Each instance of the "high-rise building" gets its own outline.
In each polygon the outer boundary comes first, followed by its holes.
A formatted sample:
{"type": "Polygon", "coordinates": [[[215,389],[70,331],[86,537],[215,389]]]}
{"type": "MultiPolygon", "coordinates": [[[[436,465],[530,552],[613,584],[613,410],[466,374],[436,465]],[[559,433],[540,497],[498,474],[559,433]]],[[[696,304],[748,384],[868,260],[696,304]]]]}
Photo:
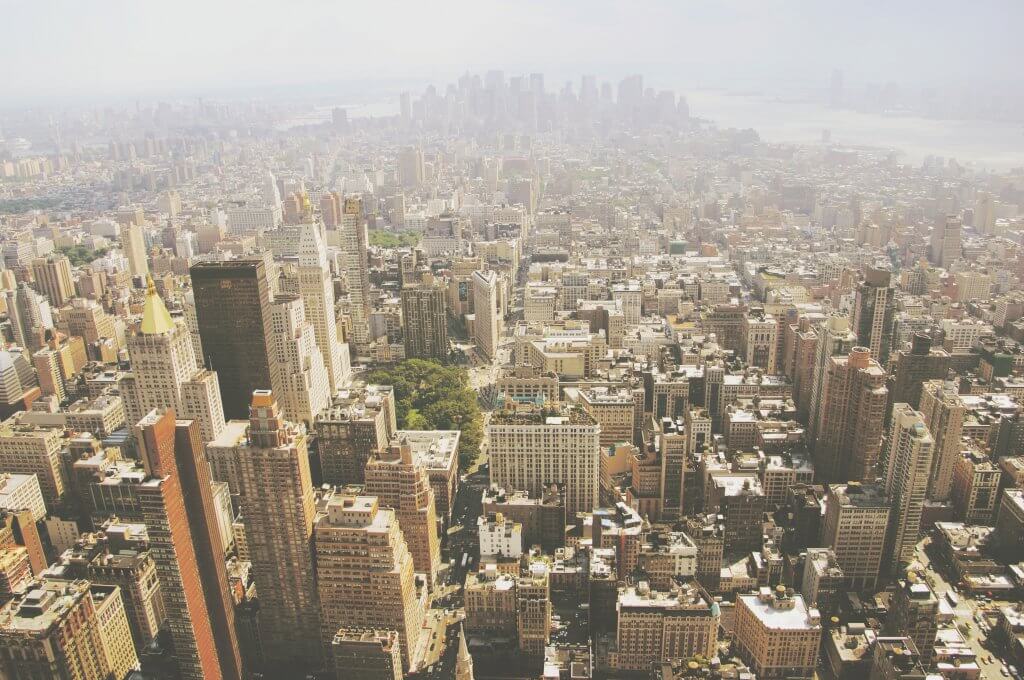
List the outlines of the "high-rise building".
{"type": "Polygon", "coordinates": [[[326,192],[321,196],[320,205],[321,220],[326,228],[332,230],[336,230],[341,223],[342,209],[342,196],[337,192],[326,192]]]}
{"type": "Polygon", "coordinates": [[[426,591],[417,589],[412,558],[393,510],[382,508],[374,496],[328,495],[322,502],[316,520],[316,553],[322,627],[321,635],[326,649],[330,648],[341,628],[364,627],[397,631],[402,664],[407,672],[416,669],[420,652],[420,641],[426,609],[426,591]]]}
{"type": "Polygon", "coordinates": [[[764,586],[757,594],[737,595],[734,630],[738,653],[759,679],[776,680],[793,677],[811,677],[816,669],[822,631],[819,612],[806,606],[801,595],[790,594],[782,584],[773,591],[764,586]]]}
{"type": "Polygon", "coordinates": [[[370,310],[369,302],[370,290],[368,252],[368,233],[361,198],[345,198],[342,205],[341,223],[336,231],[327,231],[328,245],[339,245],[341,249],[349,299],[349,312],[351,319],[352,336],[351,341],[357,356],[366,356],[370,339],[368,326],[370,310]]]}
{"type": "Polygon", "coordinates": [[[129,271],[132,276],[146,276],[149,272],[146,245],[142,227],[135,224],[129,224],[121,227],[121,237],[122,247],[125,252],[129,265],[129,271]]]}
{"type": "Polygon", "coordinates": [[[331,407],[320,413],[313,424],[320,461],[323,482],[331,485],[360,484],[365,480],[365,466],[375,452],[383,450],[397,429],[394,395],[391,386],[369,385],[362,389],[344,390],[337,395],[331,407]]]}
{"type": "Polygon", "coordinates": [[[19,412],[0,424],[0,470],[14,474],[36,475],[46,508],[53,510],[60,506],[69,487],[65,468],[61,456],[63,445],[63,429],[59,427],[47,427],[28,423],[24,412],[19,412]]]}
{"type": "Polygon", "coordinates": [[[11,678],[73,678],[77,680],[123,680],[138,664],[118,588],[93,587],[85,580],[46,579],[35,582],[0,609],[0,675],[11,678]]]}
{"type": "Polygon", "coordinates": [[[410,286],[402,289],[401,294],[406,358],[431,358],[443,360],[448,356],[447,311],[447,299],[444,289],[438,286],[410,286]]]}
{"type": "Polygon", "coordinates": [[[416,188],[423,184],[425,177],[425,169],[424,158],[422,150],[416,147],[408,147],[399,152],[397,160],[398,176],[400,185],[407,188],[416,188]]]}
{"type": "Polygon", "coordinates": [[[913,559],[915,547],[921,531],[921,521],[932,465],[934,449],[934,441],[926,425],[922,414],[904,403],[896,403],[893,408],[893,416],[882,467],[884,471],[885,489],[892,505],[888,543],[890,547],[887,556],[891,573],[895,574],[900,564],[907,564],[913,559]]]}
{"type": "Polygon", "coordinates": [[[497,305],[497,297],[498,277],[494,271],[477,271],[472,274],[472,288],[475,320],[473,330],[477,349],[487,360],[492,360],[496,357],[499,339],[500,327],[497,305]]]}
{"type": "MultiPolygon", "coordinates": [[[[136,435],[146,475],[144,483],[133,485],[147,531],[160,582],[178,674],[184,679],[241,678],[241,669],[236,666],[233,673],[226,676],[224,670],[233,668],[224,648],[219,648],[215,628],[222,624],[229,613],[210,608],[210,602],[220,602],[205,590],[224,588],[221,582],[206,579],[210,574],[200,566],[204,560],[203,545],[208,540],[205,523],[189,511],[199,501],[190,495],[196,493],[193,480],[183,479],[179,471],[177,426],[172,409],[160,413],[151,411],[136,426],[136,435]]],[[[193,424],[191,445],[198,448],[198,435],[193,424]]],[[[183,459],[200,455],[195,450],[181,453],[183,459]]]]}
{"type": "Polygon", "coordinates": [[[808,405],[808,419],[807,438],[812,447],[815,443],[821,426],[821,411],[827,389],[828,370],[830,357],[846,357],[856,344],[856,334],[850,329],[848,319],[834,315],[812,329],[815,336],[815,354],[811,378],[810,398],[808,405]]]}
{"type": "Polygon", "coordinates": [[[890,412],[887,416],[891,415],[891,405],[897,403],[920,404],[923,384],[928,380],[945,380],[950,366],[950,354],[940,347],[932,347],[932,338],[923,334],[914,334],[910,350],[900,350],[895,353],[890,370],[889,398],[890,412]]]}
{"type": "Polygon", "coordinates": [[[238,497],[260,603],[260,622],[265,660],[270,668],[316,668],[321,658],[321,634],[313,555],[313,523],[316,511],[305,432],[284,420],[273,394],[265,389],[253,392],[247,439],[238,443],[233,450],[237,484],[232,490],[238,497]]]}
{"type": "MultiPolygon", "coordinates": [[[[348,344],[339,342],[336,317],[334,288],[328,263],[326,250],[318,226],[311,224],[306,224],[301,227],[299,245],[298,268],[298,291],[302,298],[305,309],[305,316],[315,331],[316,343],[323,358],[323,362],[327,371],[331,396],[349,382],[351,369],[348,344]]],[[[338,202],[336,227],[341,217],[341,209],[338,197],[334,194],[334,201],[338,202]]]]}
{"type": "Polygon", "coordinates": [[[847,484],[831,484],[827,498],[821,544],[834,552],[838,564],[843,570],[848,588],[856,591],[873,589],[877,584],[882,566],[890,513],[889,499],[877,484],[856,482],[847,484]]]}
{"type": "Polygon", "coordinates": [[[256,390],[272,390],[279,386],[278,366],[271,358],[270,344],[273,334],[271,309],[272,289],[264,259],[197,263],[190,271],[194,293],[197,320],[204,355],[203,363],[217,374],[225,417],[229,419],[243,419],[247,417],[252,393],[256,390]]]}
{"type": "Polygon", "coordinates": [[[870,355],[866,347],[854,347],[846,357],[831,356],[827,361],[818,434],[815,444],[815,476],[819,482],[829,482],[872,479],[880,451],[887,392],[885,385],[886,373],[870,355]]]}
{"type": "Polygon", "coordinates": [[[895,311],[895,289],[891,284],[891,271],[868,266],[865,271],[863,280],[857,288],[853,325],[859,344],[868,348],[873,359],[883,366],[887,365],[892,345],[893,322],[895,311]]]}
{"type": "Polygon", "coordinates": [[[942,380],[930,380],[922,385],[918,408],[935,442],[934,451],[928,486],[928,497],[933,500],[942,501],[947,500],[950,494],[955,464],[960,455],[962,444],[961,438],[966,408],[955,383],[942,380]]]}
{"type": "Polygon", "coordinates": [[[414,462],[412,448],[408,441],[400,439],[396,443],[370,460],[366,465],[364,493],[377,498],[381,506],[390,508],[394,511],[409,550],[412,555],[415,569],[426,576],[428,587],[433,587],[440,563],[440,545],[434,494],[425,470],[414,462]]]}
{"type": "Polygon", "coordinates": [[[960,218],[952,215],[941,215],[932,229],[929,248],[929,261],[940,267],[947,268],[957,259],[961,256],[961,237],[962,223],[960,218]]]}
{"type": "Polygon", "coordinates": [[[276,296],[271,306],[273,333],[271,340],[271,361],[277,364],[280,378],[280,391],[275,393],[286,419],[295,422],[311,424],[317,414],[329,406],[331,393],[329,377],[316,341],[314,328],[306,319],[303,301],[297,294],[283,293],[276,296]]]}
{"type": "Polygon", "coordinates": [[[15,343],[20,346],[32,350],[37,350],[42,347],[43,333],[54,328],[54,322],[50,304],[45,295],[39,293],[25,282],[21,282],[15,290],[2,292],[15,343]]]}
{"type": "Polygon", "coordinates": [[[132,371],[124,375],[119,382],[125,405],[126,416],[129,423],[135,423],[152,410],[172,408],[180,418],[197,422],[204,443],[214,440],[224,430],[224,417],[220,389],[216,374],[198,365],[190,332],[183,321],[171,318],[151,278],[147,282],[147,290],[139,332],[127,341],[132,371]]]}
{"type": "Polygon", "coordinates": [[[544,411],[523,409],[507,412],[495,412],[488,427],[491,464],[491,482],[501,487],[525,491],[538,499],[551,484],[562,484],[567,516],[574,516],[578,512],[589,512],[599,505],[600,459],[600,425],[580,407],[565,407],[556,416],[544,411]]]}
{"type": "Polygon", "coordinates": [[[64,306],[75,294],[74,283],[72,278],[70,260],[65,256],[52,254],[46,257],[42,257],[32,260],[31,268],[36,287],[39,292],[47,296],[52,307],[57,308],[64,306]]]}
{"type": "Polygon", "coordinates": [[[885,628],[886,634],[904,636],[912,639],[920,654],[923,661],[927,666],[934,652],[938,627],[939,601],[921,573],[911,571],[906,574],[906,578],[900,580],[893,595],[885,628]]]}

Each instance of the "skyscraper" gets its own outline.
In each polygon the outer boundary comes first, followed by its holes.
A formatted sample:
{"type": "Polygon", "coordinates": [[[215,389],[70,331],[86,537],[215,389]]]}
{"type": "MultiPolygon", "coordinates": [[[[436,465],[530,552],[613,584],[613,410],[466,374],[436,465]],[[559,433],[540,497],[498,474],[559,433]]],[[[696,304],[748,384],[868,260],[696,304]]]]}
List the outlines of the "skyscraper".
{"type": "Polygon", "coordinates": [[[884,367],[887,363],[891,349],[895,304],[894,289],[891,284],[891,271],[867,266],[863,280],[857,288],[853,325],[859,344],[869,348],[872,358],[884,367]]]}
{"type": "Polygon", "coordinates": [[[846,357],[829,357],[825,376],[819,427],[814,449],[815,475],[820,482],[840,482],[873,478],[881,446],[885,406],[887,401],[884,370],[870,357],[867,347],[854,347],[846,357]]]}
{"type": "Polygon", "coordinates": [[[852,590],[866,590],[876,587],[881,570],[890,513],[890,500],[883,492],[881,487],[873,483],[850,482],[849,484],[833,484],[829,486],[821,543],[835,552],[836,560],[843,571],[847,586],[852,590]]]}
{"type": "Polygon", "coordinates": [[[961,453],[962,443],[961,437],[966,407],[958,392],[957,384],[941,380],[931,380],[924,383],[920,393],[919,409],[926,425],[935,441],[934,451],[928,487],[928,497],[933,500],[943,501],[949,498],[955,464],[961,453]]]}
{"type": "Polygon", "coordinates": [[[961,256],[961,237],[962,223],[960,218],[952,215],[944,215],[939,217],[934,226],[931,234],[929,250],[929,258],[931,262],[941,267],[948,268],[955,260],[961,256]]]}
{"type": "MultiPolygon", "coordinates": [[[[335,305],[334,288],[328,264],[326,250],[317,225],[307,224],[301,226],[298,263],[298,291],[304,303],[306,320],[311,323],[315,332],[316,342],[323,359],[328,376],[331,396],[349,382],[351,369],[348,343],[339,343],[335,305]]],[[[340,220],[340,205],[338,216],[340,220]]]]}
{"type": "Polygon", "coordinates": [[[247,440],[240,442],[234,449],[237,488],[231,490],[238,496],[260,603],[260,618],[265,658],[270,669],[316,668],[321,658],[321,633],[313,558],[312,534],[315,511],[314,490],[310,474],[306,433],[283,419],[271,391],[258,390],[253,393],[247,440]]]}
{"type": "Polygon", "coordinates": [[[340,495],[328,495],[316,517],[316,552],[322,626],[322,638],[325,648],[330,649],[340,628],[370,627],[397,630],[403,667],[408,671],[415,668],[426,607],[426,593],[417,591],[412,556],[408,549],[394,511],[380,507],[377,497],[340,495]]]}
{"type": "Polygon", "coordinates": [[[381,505],[394,510],[407,545],[413,557],[415,570],[426,575],[428,587],[433,587],[440,562],[440,543],[438,535],[438,524],[433,491],[425,470],[414,462],[411,444],[401,439],[366,464],[364,493],[376,497],[381,505]]]}
{"type": "Polygon", "coordinates": [[[51,307],[58,308],[66,304],[75,294],[74,284],[72,279],[70,262],[67,256],[52,254],[50,256],[33,259],[31,266],[36,289],[48,297],[51,307]]]}
{"type": "Polygon", "coordinates": [[[444,289],[437,286],[410,286],[402,289],[401,295],[405,341],[405,350],[407,358],[432,358],[442,360],[446,359],[448,355],[447,316],[447,301],[444,289]]]}
{"type": "Polygon", "coordinates": [[[280,390],[277,394],[285,418],[293,422],[312,423],[316,415],[329,406],[331,394],[329,378],[323,363],[323,357],[318,348],[313,327],[306,319],[302,299],[296,294],[283,293],[277,296],[271,306],[273,330],[271,360],[279,366],[280,390]]]}
{"type": "Polygon", "coordinates": [[[475,320],[474,325],[474,333],[477,349],[486,359],[493,360],[497,354],[497,350],[499,338],[499,322],[497,306],[497,293],[498,279],[496,273],[492,271],[475,271],[472,275],[472,288],[475,320]]]}
{"type": "Polygon", "coordinates": [[[893,408],[893,416],[884,459],[885,490],[892,503],[887,555],[889,560],[890,573],[897,574],[899,565],[908,563],[913,559],[914,551],[920,532],[922,513],[931,470],[934,442],[921,413],[912,409],[907,403],[896,403],[893,408]]]}
{"type": "Polygon", "coordinates": [[[843,317],[835,316],[816,326],[812,330],[816,337],[815,356],[811,379],[811,394],[808,409],[808,442],[813,446],[816,441],[821,425],[820,421],[824,399],[827,389],[827,370],[830,358],[834,356],[846,357],[856,344],[856,334],[850,330],[848,320],[843,317]]]}
{"type": "Polygon", "coordinates": [[[184,322],[172,319],[156,289],[153,281],[149,277],[139,332],[127,341],[132,371],[121,378],[119,385],[124,399],[127,422],[135,423],[152,410],[172,408],[182,419],[197,421],[203,443],[213,441],[224,429],[224,417],[219,384],[215,373],[204,369],[198,365],[190,332],[184,322]]]}
{"type": "Polygon", "coordinates": [[[923,334],[915,334],[912,340],[912,347],[908,350],[900,350],[896,352],[890,370],[891,380],[889,390],[890,405],[897,403],[919,404],[922,394],[922,386],[927,380],[945,379],[950,365],[950,354],[940,347],[933,348],[931,338],[923,334]]]}
{"type": "Polygon", "coordinates": [[[398,155],[397,162],[398,176],[400,185],[407,188],[418,188],[424,181],[425,174],[424,163],[424,158],[422,150],[416,147],[408,147],[400,151],[398,155]]]}
{"type": "Polygon", "coordinates": [[[247,417],[252,393],[256,390],[272,390],[279,382],[277,363],[271,360],[270,343],[273,335],[271,307],[272,291],[264,259],[197,263],[190,270],[195,299],[196,314],[206,366],[217,373],[225,417],[229,419],[243,419],[247,417]]]}
{"type": "Polygon", "coordinates": [[[240,674],[225,676],[223,670],[228,660],[222,658],[214,632],[214,616],[221,617],[227,613],[211,611],[207,604],[213,596],[208,597],[204,588],[218,588],[221,583],[205,581],[197,549],[197,539],[201,549],[204,529],[199,523],[193,532],[188,511],[195,498],[186,505],[185,488],[179,475],[176,451],[176,423],[172,409],[160,413],[152,411],[136,424],[136,435],[147,478],[145,482],[135,487],[138,503],[149,534],[151,549],[160,581],[178,674],[186,680],[237,678],[240,674]]]}
{"type": "Polygon", "coordinates": [[[129,224],[121,227],[121,235],[122,247],[129,262],[129,271],[132,276],[146,276],[149,272],[147,253],[144,236],[141,226],[134,224],[129,224]]]}
{"type": "Polygon", "coordinates": [[[351,316],[352,340],[357,356],[365,356],[369,343],[369,331],[368,327],[370,286],[369,281],[368,244],[367,224],[363,214],[361,198],[346,198],[343,202],[340,228],[335,232],[328,232],[328,243],[333,244],[335,240],[341,248],[350,303],[349,307],[351,316]]]}

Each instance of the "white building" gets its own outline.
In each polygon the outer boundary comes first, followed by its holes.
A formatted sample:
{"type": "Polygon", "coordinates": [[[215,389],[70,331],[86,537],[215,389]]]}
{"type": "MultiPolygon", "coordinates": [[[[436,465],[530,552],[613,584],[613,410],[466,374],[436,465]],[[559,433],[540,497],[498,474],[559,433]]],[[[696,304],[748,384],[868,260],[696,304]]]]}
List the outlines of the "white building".
{"type": "Polygon", "coordinates": [[[481,556],[496,556],[518,559],[522,554],[522,524],[505,518],[502,513],[489,513],[478,518],[479,539],[481,556]]]}
{"type": "Polygon", "coordinates": [[[40,486],[37,477],[33,474],[18,474],[2,473],[0,477],[0,508],[4,509],[15,510],[29,509],[37,522],[45,517],[47,513],[40,486]]]}

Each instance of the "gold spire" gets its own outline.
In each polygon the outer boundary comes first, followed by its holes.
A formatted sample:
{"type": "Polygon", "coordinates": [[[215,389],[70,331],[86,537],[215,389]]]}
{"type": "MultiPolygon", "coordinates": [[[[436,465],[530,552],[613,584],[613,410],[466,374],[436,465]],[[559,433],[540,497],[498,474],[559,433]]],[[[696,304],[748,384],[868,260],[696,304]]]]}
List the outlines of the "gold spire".
{"type": "Polygon", "coordinates": [[[163,301],[157,292],[152,276],[147,275],[147,288],[143,311],[143,317],[140,331],[144,334],[158,334],[170,332],[174,327],[174,323],[163,301]]]}

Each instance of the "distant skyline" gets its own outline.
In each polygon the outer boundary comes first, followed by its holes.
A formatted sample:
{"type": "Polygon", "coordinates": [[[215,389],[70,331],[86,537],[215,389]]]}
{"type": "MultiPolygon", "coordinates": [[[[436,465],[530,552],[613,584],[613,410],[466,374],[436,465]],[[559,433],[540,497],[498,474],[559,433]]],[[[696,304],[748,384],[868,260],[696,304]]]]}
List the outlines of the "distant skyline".
{"type": "Polygon", "coordinates": [[[692,86],[763,87],[826,85],[831,70],[841,68],[850,83],[893,81],[909,87],[991,84],[995,87],[1024,86],[1024,47],[1017,32],[1024,23],[1024,2],[997,0],[972,6],[950,0],[900,2],[817,0],[758,2],[735,0],[566,1],[474,2],[463,0],[429,3],[386,0],[370,3],[331,2],[324,0],[234,3],[187,0],[172,3],[40,1],[1,0],[0,61],[3,65],[4,108],[21,103],[215,92],[219,90],[271,90],[289,85],[387,80],[444,82],[467,70],[502,69],[509,73],[545,72],[551,90],[584,72],[615,79],[633,71],[644,73],[654,87],[692,86]]]}

